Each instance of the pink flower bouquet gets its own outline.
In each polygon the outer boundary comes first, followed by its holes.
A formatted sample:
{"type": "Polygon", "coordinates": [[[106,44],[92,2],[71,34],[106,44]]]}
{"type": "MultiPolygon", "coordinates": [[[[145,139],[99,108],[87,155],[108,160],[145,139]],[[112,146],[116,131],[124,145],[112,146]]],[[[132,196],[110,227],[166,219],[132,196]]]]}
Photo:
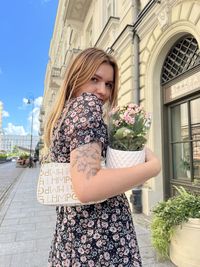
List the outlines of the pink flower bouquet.
{"type": "Polygon", "coordinates": [[[127,167],[126,161],[130,162],[129,166],[133,165],[132,162],[131,157],[135,158],[142,157],[142,158],[137,160],[136,163],[143,162],[145,159],[144,147],[147,141],[147,135],[149,131],[151,124],[151,118],[150,114],[144,111],[144,109],[136,104],[131,103],[121,107],[117,107],[112,110],[109,114],[109,146],[107,152],[107,166],[112,168],[113,164],[109,161],[115,161],[115,167],[127,167]],[[142,153],[135,153],[135,151],[139,151],[142,153]],[[122,160],[123,156],[126,159],[122,160]],[[126,151],[128,153],[122,153],[126,151]]]}

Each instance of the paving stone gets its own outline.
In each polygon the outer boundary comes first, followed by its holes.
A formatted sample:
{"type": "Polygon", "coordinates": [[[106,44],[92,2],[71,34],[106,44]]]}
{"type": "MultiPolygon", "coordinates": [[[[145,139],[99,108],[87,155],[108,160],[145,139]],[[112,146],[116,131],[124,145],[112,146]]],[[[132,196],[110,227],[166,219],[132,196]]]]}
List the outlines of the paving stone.
{"type": "Polygon", "coordinates": [[[10,267],[11,262],[12,258],[12,255],[1,255],[0,260],[0,266],[3,267],[10,267]]]}
{"type": "Polygon", "coordinates": [[[24,241],[29,240],[44,239],[50,237],[53,233],[53,229],[49,228],[48,228],[44,230],[27,231],[19,232],[16,234],[16,241],[24,241]]]}
{"type": "Polygon", "coordinates": [[[49,253],[53,237],[53,234],[52,236],[44,239],[37,239],[36,242],[36,246],[38,251],[43,250],[44,250],[49,253]]]}
{"type": "Polygon", "coordinates": [[[39,222],[34,225],[36,225],[36,229],[46,229],[51,228],[49,229],[54,229],[56,225],[56,222],[54,221],[51,221],[47,222],[39,222]]]}
{"type": "Polygon", "coordinates": [[[18,202],[12,203],[12,206],[11,204],[10,208],[15,209],[17,208],[22,209],[26,209],[36,207],[37,209],[39,208],[37,203],[35,202],[36,203],[24,201],[20,201],[18,202]]]}
{"type": "Polygon", "coordinates": [[[17,218],[13,219],[4,219],[1,225],[2,226],[7,226],[14,225],[18,224],[20,220],[18,219],[20,218],[17,218]]]}
{"type": "Polygon", "coordinates": [[[34,197],[31,193],[31,196],[29,193],[25,193],[22,195],[23,194],[17,195],[16,195],[12,202],[13,202],[13,204],[23,201],[24,201],[24,199],[28,200],[32,202],[33,201],[35,201],[35,195],[34,197]]]}
{"type": "Polygon", "coordinates": [[[148,229],[147,229],[143,227],[138,224],[134,223],[136,232],[137,232],[137,235],[141,234],[145,234],[149,235],[149,233],[148,229]]]}
{"type": "MultiPolygon", "coordinates": [[[[38,206],[34,206],[34,205],[31,207],[27,208],[23,208],[19,209],[22,210],[19,212],[24,213],[28,212],[27,211],[28,209],[28,211],[33,213],[35,217],[36,214],[37,215],[40,211],[42,215],[43,211],[44,212],[46,213],[48,210],[46,210],[38,208],[38,206]]],[[[50,210],[48,211],[50,212],[54,212],[50,210]]]]}
{"type": "Polygon", "coordinates": [[[44,211],[37,211],[35,212],[35,216],[39,216],[50,215],[54,215],[55,214],[55,210],[46,210],[44,211]]]}
{"type": "Polygon", "coordinates": [[[7,163],[1,164],[0,181],[0,200],[5,195],[8,189],[12,187],[12,185],[13,185],[18,181],[18,177],[23,173],[23,169],[16,169],[14,164],[10,162],[7,163]]]}
{"type": "Polygon", "coordinates": [[[29,218],[23,218],[19,219],[19,224],[34,223],[41,223],[45,222],[49,223],[49,222],[53,221],[55,225],[55,216],[43,215],[45,216],[37,216],[36,218],[36,216],[29,218]]]}
{"type": "Polygon", "coordinates": [[[6,214],[6,215],[15,214],[19,214],[21,212],[21,208],[20,207],[12,208],[12,205],[10,205],[8,210],[6,214]]]}
{"type": "Polygon", "coordinates": [[[0,234],[6,233],[19,232],[26,231],[35,230],[35,224],[20,224],[22,225],[17,225],[3,226],[5,227],[1,226],[0,230],[0,234]]]}
{"type": "Polygon", "coordinates": [[[35,240],[30,240],[32,241],[27,241],[13,242],[9,242],[1,244],[0,245],[0,256],[5,255],[9,255],[21,253],[26,252],[32,252],[36,251],[36,244],[35,240]]]}
{"type": "Polygon", "coordinates": [[[36,216],[35,215],[34,211],[28,211],[21,213],[23,212],[18,212],[10,211],[6,214],[5,219],[19,218],[30,217],[36,216]]]}
{"type": "Polygon", "coordinates": [[[150,235],[144,234],[139,234],[137,235],[139,246],[144,247],[152,247],[152,245],[150,235]]]}
{"type": "Polygon", "coordinates": [[[0,243],[15,242],[16,238],[16,233],[15,232],[13,233],[6,233],[0,234],[0,243]]]}
{"type": "Polygon", "coordinates": [[[52,221],[56,222],[56,213],[52,215],[50,215],[50,220],[54,220],[52,221]]]}
{"type": "Polygon", "coordinates": [[[45,251],[35,251],[37,252],[26,253],[22,253],[14,255],[13,255],[10,267],[46,267],[47,265],[48,257],[48,253],[45,251]]]}
{"type": "Polygon", "coordinates": [[[155,252],[152,247],[140,247],[140,251],[143,263],[144,264],[151,264],[156,262],[156,256],[155,252]]]}

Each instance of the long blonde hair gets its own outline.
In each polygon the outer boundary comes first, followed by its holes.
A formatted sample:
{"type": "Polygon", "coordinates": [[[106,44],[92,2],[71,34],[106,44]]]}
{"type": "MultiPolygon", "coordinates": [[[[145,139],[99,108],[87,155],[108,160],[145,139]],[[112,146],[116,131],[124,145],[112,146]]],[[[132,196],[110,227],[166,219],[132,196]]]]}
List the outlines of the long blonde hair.
{"type": "Polygon", "coordinates": [[[79,53],[70,66],[67,71],[60,89],[58,93],[55,105],[51,113],[45,126],[44,138],[45,144],[48,148],[51,142],[52,134],[55,125],[61,114],[65,104],[67,100],[67,102],[75,95],[81,86],[87,82],[92,78],[96,71],[102,63],[106,63],[110,64],[113,68],[114,72],[114,87],[112,91],[111,96],[109,100],[109,104],[110,108],[111,108],[117,104],[118,86],[119,75],[118,70],[118,66],[115,60],[111,55],[100,49],[96,48],[88,48],[79,53]]]}

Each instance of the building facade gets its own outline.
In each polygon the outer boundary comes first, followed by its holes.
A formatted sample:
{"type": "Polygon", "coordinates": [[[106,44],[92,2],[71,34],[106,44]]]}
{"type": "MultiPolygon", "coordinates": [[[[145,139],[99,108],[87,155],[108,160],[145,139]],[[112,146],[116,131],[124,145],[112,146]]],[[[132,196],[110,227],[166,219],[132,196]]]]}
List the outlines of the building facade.
{"type": "MultiPolygon", "coordinates": [[[[3,135],[5,134],[1,135],[0,146],[0,151],[11,152],[12,152],[13,148],[16,146],[22,149],[24,149],[28,151],[30,151],[31,141],[31,135],[3,135]]],[[[34,151],[39,141],[39,136],[32,136],[32,152],[34,151]]]]}
{"type": "Polygon", "coordinates": [[[152,208],[157,202],[174,194],[174,185],[181,185],[195,192],[200,192],[200,113],[198,109],[200,102],[200,52],[199,48],[200,42],[200,0],[143,0],[126,0],[122,1],[112,0],[60,0],[58,7],[54,30],[50,46],[49,55],[50,59],[47,66],[45,81],[44,97],[41,112],[41,139],[43,134],[44,125],[69,63],[76,53],[85,48],[91,46],[99,47],[114,55],[118,62],[120,71],[119,105],[132,101],[141,104],[148,111],[152,113],[153,121],[148,144],[162,160],[162,171],[159,175],[144,184],[142,190],[143,213],[149,214],[152,208]]]}

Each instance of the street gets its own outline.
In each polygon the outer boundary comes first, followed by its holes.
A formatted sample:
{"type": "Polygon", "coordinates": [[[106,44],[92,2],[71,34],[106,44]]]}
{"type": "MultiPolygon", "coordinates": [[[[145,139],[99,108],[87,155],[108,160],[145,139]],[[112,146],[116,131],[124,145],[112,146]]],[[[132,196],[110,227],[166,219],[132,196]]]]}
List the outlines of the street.
{"type": "Polygon", "coordinates": [[[17,179],[24,170],[23,168],[16,168],[16,162],[6,162],[8,163],[4,163],[0,164],[0,210],[2,204],[9,192],[9,191],[15,183],[17,180],[17,179]]]}

